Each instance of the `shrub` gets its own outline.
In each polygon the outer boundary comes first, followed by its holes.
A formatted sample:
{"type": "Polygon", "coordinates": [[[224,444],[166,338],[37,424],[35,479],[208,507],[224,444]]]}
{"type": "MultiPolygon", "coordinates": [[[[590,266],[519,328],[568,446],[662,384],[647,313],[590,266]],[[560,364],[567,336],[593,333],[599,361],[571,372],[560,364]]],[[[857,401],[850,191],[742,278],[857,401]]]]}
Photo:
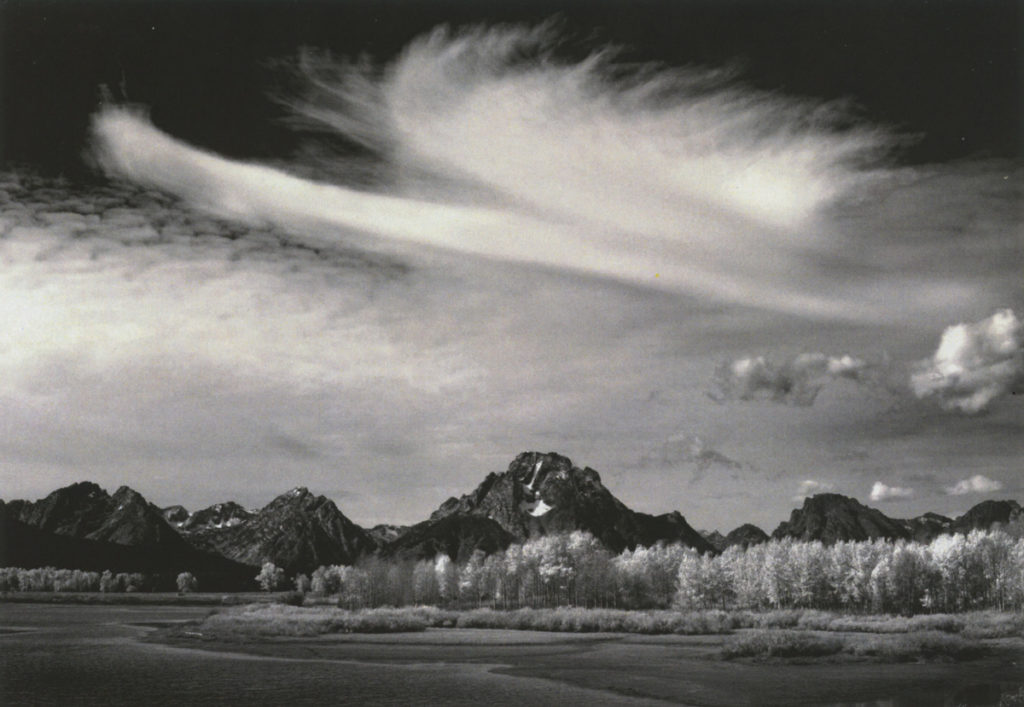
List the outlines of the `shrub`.
{"type": "Polygon", "coordinates": [[[425,630],[427,624],[412,611],[397,609],[376,609],[353,611],[335,608],[319,607],[314,609],[281,604],[256,604],[237,608],[208,616],[201,624],[200,629],[211,633],[269,636],[312,636],[333,633],[367,633],[416,632],[425,630]]]}
{"type": "Polygon", "coordinates": [[[305,594],[300,591],[289,591],[283,593],[276,598],[276,603],[292,606],[302,606],[305,600],[305,594]]]}
{"type": "Polygon", "coordinates": [[[789,609],[779,610],[771,611],[755,615],[755,626],[762,629],[779,628],[792,628],[796,627],[803,613],[801,610],[789,609]]]}
{"type": "Polygon", "coordinates": [[[722,650],[724,658],[751,657],[812,657],[833,655],[843,650],[843,642],[835,637],[822,637],[812,633],[784,630],[756,630],[735,638],[726,643],[722,650]]]}
{"type": "Polygon", "coordinates": [[[963,626],[962,635],[969,638],[978,639],[1016,637],[1017,636],[1024,637],[1024,614],[1020,613],[976,612],[962,616],[963,626]]]}
{"type": "Polygon", "coordinates": [[[268,592],[275,591],[284,587],[286,580],[284,570],[277,566],[272,562],[268,561],[262,564],[261,570],[255,578],[261,589],[268,592]]]}
{"type": "Polygon", "coordinates": [[[188,572],[183,572],[177,575],[176,582],[177,589],[179,594],[183,594],[196,591],[198,587],[198,582],[192,573],[188,572]]]}
{"type": "Polygon", "coordinates": [[[830,612],[814,610],[806,610],[798,618],[795,624],[799,629],[825,631],[830,630],[832,624],[836,617],[830,612]]]}
{"type": "Polygon", "coordinates": [[[977,657],[984,651],[978,642],[966,640],[960,636],[937,631],[921,631],[897,637],[876,636],[852,646],[851,650],[854,654],[876,657],[891,661],[906,661],[922,659],[942,659],[965,660],[977,657]]]}

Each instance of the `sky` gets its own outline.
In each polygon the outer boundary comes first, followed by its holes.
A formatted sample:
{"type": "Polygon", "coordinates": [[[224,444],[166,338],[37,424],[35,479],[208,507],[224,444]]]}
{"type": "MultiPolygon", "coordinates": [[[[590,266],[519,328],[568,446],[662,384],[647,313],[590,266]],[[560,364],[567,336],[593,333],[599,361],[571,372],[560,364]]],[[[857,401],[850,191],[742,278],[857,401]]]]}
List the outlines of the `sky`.
{"type": "Polygon", "coordinates": [[[257,508],[296,485],[327,496],[360,525],[417,522],[526,450],[556,451],[597,470],[610,491],[637,511],[681,511],[694,527],[726,531],[749,521],[770,531],[810,494],[849,494],[893,517],[961,513],[982,499],[1024,497],[1024,318],[1019,21],[1014,3],[920,2],[432,3],[122,2],[11,2],[4,5],[0,204],[0,499],[37,498],[77,480],[131,486],[159,505],[183,504],[192,511],[228,499],[257,508]]]}

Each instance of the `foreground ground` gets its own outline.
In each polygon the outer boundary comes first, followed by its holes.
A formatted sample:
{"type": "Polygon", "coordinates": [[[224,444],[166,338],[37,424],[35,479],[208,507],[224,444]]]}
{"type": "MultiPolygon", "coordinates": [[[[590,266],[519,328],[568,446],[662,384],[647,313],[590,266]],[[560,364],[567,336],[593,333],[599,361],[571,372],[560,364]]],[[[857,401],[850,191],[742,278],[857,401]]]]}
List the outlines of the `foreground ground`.
{"type": "Polygon", "coordinates": [[[721,660],[721,648],[728,636],[650,636],[619,634],[573,634],[483,629],[429,629],[423,632],[378,635],[342,634],[298,638],[234,637],[228,641],[193,630],[209,610],[196,607],[121,606],[71,606],[0,603],[0,691],[4,704],[412,704],[653,704],[661,702],[696,705],[993,705],[1024,683],[1024,639],[1010,638],[987,640],[985,654],[969,661],[880,664],[872,661],[835,663],[824,659],[798,664],[777,661],[721,660]]]}

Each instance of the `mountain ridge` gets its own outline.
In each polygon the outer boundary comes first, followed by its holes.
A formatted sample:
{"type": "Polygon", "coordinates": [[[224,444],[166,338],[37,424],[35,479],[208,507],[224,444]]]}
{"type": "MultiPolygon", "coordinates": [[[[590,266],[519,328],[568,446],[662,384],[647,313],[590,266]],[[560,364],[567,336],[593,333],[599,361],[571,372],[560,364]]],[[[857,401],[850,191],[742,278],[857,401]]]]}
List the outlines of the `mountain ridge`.
{"type": "Polygon", "coordinates": [[[320,565],[352,564],[369,555],[404,560],[430,559],[440,553],[462,562],[478,550],[488,554],[540,536],[582,530],[591,534],[612,552],[660,543],[681,543],[702,552],[721,552],[733,546],[745,547],[773,539],[817,540],[826,543],[879,538],[928,542],[941,534],[983,529],[1024,519],[1024,509],[1013,500],[984,500],[954,519],[930,511],[910,519],[892,518],[852,497],[829,493],[809,497],[769,534],[746,522],[724,536],[718,531],[698,533],[677,510],[655,516],[630,509],[606,488],[596,470],[575,466],[570,459],[556,453],[528,452],[517,455],[504,472],[491,472],[469,493],[445,500],[425,521],[408,526],[379,525],[366,529],[351,521],[331,500],[299,486],[278,496],[256,512],[228,500],[190,514],[183,506],[157,507],[125,485],[111,495],[91,481],[76,482],[35,501],[0,501],[7,541],[0,544],[0,567],[15,557],[33,563],[51,557],[70,563],[78,546],[91,558],[105,557],[118,566],[162,566],[139,550],[192,561],[213,571],[239,574],[270,560],[290,573],[308,572],[320,565]],[[13,539],[44,549],[16,548],[13,539]]]}

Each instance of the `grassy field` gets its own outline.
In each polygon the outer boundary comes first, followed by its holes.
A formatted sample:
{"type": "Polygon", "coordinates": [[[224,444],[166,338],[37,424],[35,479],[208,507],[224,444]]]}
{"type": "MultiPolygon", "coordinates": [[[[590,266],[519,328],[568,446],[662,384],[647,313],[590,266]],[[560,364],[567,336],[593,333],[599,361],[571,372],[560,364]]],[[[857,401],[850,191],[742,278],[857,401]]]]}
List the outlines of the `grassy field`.
{"type": "Polygon", "coordinates": [[[994,612],[908,617],[866,615],[852,616],[816,611],[736,612],[628,611],[574,608],[501,611],[486,609],[456,611],[425,607],[349,611],[332,606],[292,606],[281,603],[263,603],[228,608],[213,612],[198,624],[175,628],[176,636],[235,641],[248,638],[309,637],[337,634],[416,633],[432,629],[470,629],[585,634],[593,633],[722,637],[717,657],[729,660],[814,660],[894,662],[971,660],[984,654],[993,639],[1024,639],[1024,615],[994,612]]]}

